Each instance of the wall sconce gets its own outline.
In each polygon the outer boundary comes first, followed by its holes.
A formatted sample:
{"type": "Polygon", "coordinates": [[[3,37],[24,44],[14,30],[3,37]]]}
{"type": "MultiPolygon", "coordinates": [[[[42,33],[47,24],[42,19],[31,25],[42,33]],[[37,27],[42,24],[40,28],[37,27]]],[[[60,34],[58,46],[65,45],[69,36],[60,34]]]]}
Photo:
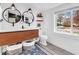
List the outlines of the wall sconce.
{"type": "Polygon", "coordinates": [[[30,27],[30,25],[34,20],[34,16],[31,8],[28,9],[28,10],[23,13],[22,18],[23,22],[29,25],[30,27]]]}
{"type": "Polygon", "coordinates": [[[32,9],[30,8],[29,7],[28,12],[32,12],[32,9]]]}
{"type": "Polygon", "coordinates": [[[2,14],[3,19],[9,23],[13,24],[11,25],[14,26],[14,24],[19,22],[21,19],[21,15],[20,11],[16,8],[14,4],[13,3],[10,7],[5,9],[2,14]]]}
{"type": "Polygon", "coordinates": [[[14,4],[12,4],[11,7],[12,10],[15,10],[16,8],[14,4]]]}

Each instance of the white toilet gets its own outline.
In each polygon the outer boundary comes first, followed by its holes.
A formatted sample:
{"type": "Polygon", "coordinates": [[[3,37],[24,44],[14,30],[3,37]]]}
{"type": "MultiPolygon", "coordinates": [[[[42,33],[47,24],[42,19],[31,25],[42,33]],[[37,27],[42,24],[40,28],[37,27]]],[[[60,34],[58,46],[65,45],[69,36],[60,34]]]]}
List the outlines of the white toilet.
{"type": "Polygon", "coordinates": [[[36,41],[24,41],[23,43],[22,41],[23,49],[29,51],[27,50],[32,50],[33,46],[34,48],[35,42],[36,41]]]}
{"type": "Polygon", "coordinates": [[[39,31],[39,40],[40,42],[39,43],[45,46],[47,45],[47,42],[48,36],[42,32],[41,28],[39,31]]]}
{"type": "Polygon", "coordinates": [[[45,46],[47,45],[47,41],[48,37],[45,35],[40,35],[39,40],[40,38],[40,43],[45,46]]]}
{"type": "Polygon", "coordinates": [[[44,45],[45,47],[47,44],[47,42],[48,36],[42,33],[42,30],[39,30],[39,36],[40,44],[44,45]]]}

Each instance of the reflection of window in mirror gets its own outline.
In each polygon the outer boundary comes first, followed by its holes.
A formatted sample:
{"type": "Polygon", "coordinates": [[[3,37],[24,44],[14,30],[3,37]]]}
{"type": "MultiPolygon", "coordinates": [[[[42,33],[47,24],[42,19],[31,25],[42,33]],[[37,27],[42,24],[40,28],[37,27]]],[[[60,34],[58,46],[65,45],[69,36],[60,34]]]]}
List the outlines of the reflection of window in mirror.
{"type": "Polygon", "coordinates": [[[27,22],[31,23],[33,18],[33,15],[30,13],[28,12],[24,14],[24,19],[27,24],[27,22]]]}
{"type": "Polygon", "coordinates": [[[11,22],[15,22],[15,14],[8,12],[8,21],[11,22]]]}
{"type": "Polygon", "coordinates": [[[23,13],[22,18],[23,22],[29,25],[30,27],[30,25],[34,20],[34,16],[30,7],[28,10],[23,13]]]}
{"type": "Polygon", "coordinates": [[[12,4],[11,7],[5,9],[2,14],[3,19],[9,23],[13,24],[14,27],[14,24],[19,22],[21,19],[21,14],[19,10],[17,9],[16,8],[14,4],[12,4]]]}
{"type": "Polygon", "coordinates": [[[8,20],[9,22],[13,22],[16,23],[20,20],[21,16],[12,12],[8,11],[8,20]]]}
{"type": "Polygon", "coordinates": [[[25,17],[25,22],[28,23],[28,19],[29,21],[28,17],[25,17]]]}

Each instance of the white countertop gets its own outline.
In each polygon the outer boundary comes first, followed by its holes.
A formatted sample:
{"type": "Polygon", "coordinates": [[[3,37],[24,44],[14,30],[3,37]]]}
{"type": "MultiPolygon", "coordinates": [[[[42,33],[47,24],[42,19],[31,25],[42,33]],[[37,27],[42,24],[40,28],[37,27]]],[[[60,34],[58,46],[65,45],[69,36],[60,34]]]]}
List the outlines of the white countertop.
{"type": "Polygon", "coordinates": [[[40,29],[38,28],[29,28],[25,29],[21,29],[9,30],[0,30],[0,32],[8,32],[19,31],[29,30],[40,29]]]}

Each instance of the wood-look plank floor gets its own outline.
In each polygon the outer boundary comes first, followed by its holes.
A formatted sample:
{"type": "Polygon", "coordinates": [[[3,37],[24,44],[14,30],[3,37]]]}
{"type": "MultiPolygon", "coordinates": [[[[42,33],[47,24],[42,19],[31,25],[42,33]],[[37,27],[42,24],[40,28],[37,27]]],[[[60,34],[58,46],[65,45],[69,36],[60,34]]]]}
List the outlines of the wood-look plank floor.
{"type": "Polygon", "coordinates": [[[47,46],[42,46],[44,45],[39,44],[42,48],[46,50],[52,55],[75,55],[73,54],[72,53],[65,50],[54,45],[49,43],[47,43],[47,46]]]}

